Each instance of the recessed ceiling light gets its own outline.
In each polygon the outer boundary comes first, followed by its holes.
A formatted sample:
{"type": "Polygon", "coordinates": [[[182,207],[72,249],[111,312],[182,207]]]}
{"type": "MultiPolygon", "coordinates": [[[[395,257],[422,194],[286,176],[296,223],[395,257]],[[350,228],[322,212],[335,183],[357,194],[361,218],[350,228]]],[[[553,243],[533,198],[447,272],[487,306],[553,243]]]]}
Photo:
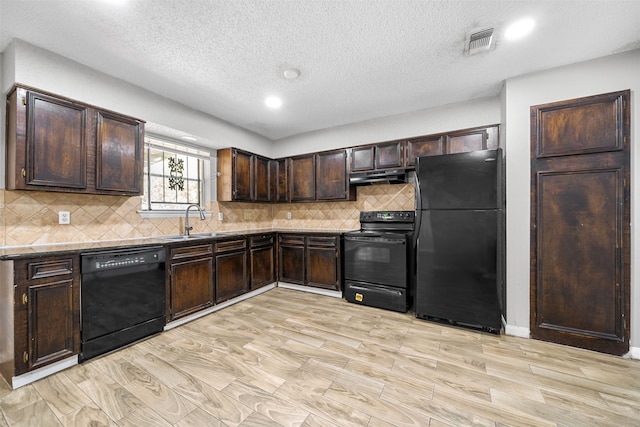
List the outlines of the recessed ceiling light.
{"type": "Polygon", "coordinates": [[[193,142],[197,141],[197,139],[195,137],[191,136],[181,136],[181,139],[186,141],[193,142]]]}
{"type": "Polygon", "coordinates": [[[300,75],[300,71],[296,69],[292,68],[284,71],[284,77],[291,80],[297,79],[300,75]]]}
{"type": "Polygon", "coordinates": [[[535,21],[530,18],[525,18],[517,21],[513,23],[507,27],[504,34],[506,39],[511,40],[517,40],[523,38],[531,32],[535,26],[535,21]]]}
{"type": "Polygon", "coordinates": [[[270,108],[276,109],[282,106],[282,100],[279,98],[274,96],[270,96],[265,99],[265,104],[270,108]]]}

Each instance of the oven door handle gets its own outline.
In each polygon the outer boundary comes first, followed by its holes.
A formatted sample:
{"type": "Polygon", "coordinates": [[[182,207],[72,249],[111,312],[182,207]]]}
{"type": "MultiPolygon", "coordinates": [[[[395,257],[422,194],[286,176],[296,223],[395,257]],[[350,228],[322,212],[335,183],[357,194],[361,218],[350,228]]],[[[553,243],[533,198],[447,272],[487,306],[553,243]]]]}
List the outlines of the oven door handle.
{"type": "Polygon", "coordinates": [[[345,236],[343,240],[348,241],[367,242],[376,243],[381,242],[385,243],[392,244],[406,245],[406,239],[389,239],[381,237],[361,237],[345,236]]]}

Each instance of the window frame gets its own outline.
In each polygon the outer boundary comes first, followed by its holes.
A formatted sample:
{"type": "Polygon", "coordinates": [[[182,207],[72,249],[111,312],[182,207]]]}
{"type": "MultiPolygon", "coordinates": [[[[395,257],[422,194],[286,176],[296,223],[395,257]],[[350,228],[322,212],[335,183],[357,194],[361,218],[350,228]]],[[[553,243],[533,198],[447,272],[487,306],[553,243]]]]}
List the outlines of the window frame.
{"type": "MultiPolygon", "coordinates": [[[[190,204],[195,203],[205,208],[211,191],[211,167],[212,163],[211,152],[208,148],[186,143],[173,139],[146,134],[144,140],[143,194],[141,196],[141,207],[138,213],[144,217],[170,217],[184,215],[185,208],[190,204]],[[162,174],[152,174],[151,169],[150,158],[152,149],[163,152],[163,154],[169,153],[196,159],[199,170],[197,174],[198,178],[185,177],[185,181],[197,181],[198,193],[198,201],[178,202],[151,202],[151,176],[161,176],[165,182],[162,190],[166,189],[166,180],[170,176],[165,173],[165,166],[162,174]]],[[[210,217],[210,212],[205,214],[210,217]]],[[[167,160],[165,156],[163,163],[167,160]]]]}

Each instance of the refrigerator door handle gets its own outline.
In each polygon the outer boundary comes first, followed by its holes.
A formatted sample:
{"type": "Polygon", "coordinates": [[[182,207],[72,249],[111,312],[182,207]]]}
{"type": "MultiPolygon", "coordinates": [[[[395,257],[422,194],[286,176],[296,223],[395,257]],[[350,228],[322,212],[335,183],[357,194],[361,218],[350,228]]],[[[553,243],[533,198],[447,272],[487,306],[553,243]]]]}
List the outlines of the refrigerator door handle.
{"type": "MultiPolygon", "coordinates": [[[[417,250],[419,239],[421,223],[421,214],[422,206],[421,202],[420,181],[418,178],[419,164],[419,159],[417,159],[416,166],[415,192],[415,211],[416,209],[414,224],[415,229],[414,236],[414,250],[417,250]]],[[[414,265],[418,263],[414,263],[414,265]]]]}

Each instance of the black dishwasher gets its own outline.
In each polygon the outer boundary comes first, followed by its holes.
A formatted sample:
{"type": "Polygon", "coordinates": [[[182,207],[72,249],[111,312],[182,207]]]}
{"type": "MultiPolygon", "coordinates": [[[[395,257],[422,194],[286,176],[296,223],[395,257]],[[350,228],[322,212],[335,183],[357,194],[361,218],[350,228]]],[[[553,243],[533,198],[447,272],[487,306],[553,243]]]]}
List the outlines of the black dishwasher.
{"type": "Polygon", "coordinates": [[[99,251],[81,254],[81,351],[79,360],[83,361],[108,352],[163,330],[166,323],[165,258],[165,251],[163,247],[156,246],[130,249],[99,251]]]}

